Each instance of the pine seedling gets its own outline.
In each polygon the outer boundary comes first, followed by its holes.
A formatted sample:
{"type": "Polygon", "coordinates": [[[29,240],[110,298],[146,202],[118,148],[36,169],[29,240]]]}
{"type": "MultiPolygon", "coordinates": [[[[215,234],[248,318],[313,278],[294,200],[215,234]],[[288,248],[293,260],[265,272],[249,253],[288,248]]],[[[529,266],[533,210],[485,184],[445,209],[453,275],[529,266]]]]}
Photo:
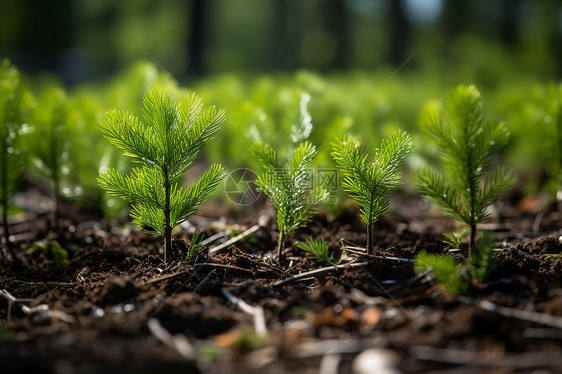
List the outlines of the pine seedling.
{"type": "Polygon", "coordinates": [[[310,256],[318,261],[334,263],[335,261],[334,256],[330,255],[329,250],[329,246],[325,239],[321,237],[314,238],[307,236],[304,243],[300,242],[297,242],[297,246],[301,249],[312,254],[310,256]]]}
{"type": "Polygon", "coordinates": [[[261,162],[265,170],[255,181],[258,189],[264,192],[271,200],[276,210],[277,216],[277,225],[280,233],[277,246],[277,258],[280,263],[284,262],[283,252],[285,240],[289,238],[298,227],[303,227],[310,221],[310,217],[316,212],[315,205],[323,202],[328,196],[328,191],[320,186],[313,186],[311,165],[316,154],[316,149],[310,142],[303,142],[294,151],[287,163],[282,163],[278,160],[276,152],[268,145],[258,143],[255,148],[255,155],[261,162]]]}
{"type": "MultiPolygon", "coordinates": [[[[21,145],[22,135],[28,132],[28,127],[25,123],[31,103],[31,97],[22,87],[18,70],[6,59],[0,62],[0,201],[2,212],[3,229],[6,246],[13,259],[15,259],[9,238],[8,210],[10,200],[17,190],[19,178],[24,168],[22,149],[21,145]]],[[[1,257],[4,251],[0,250],[1,257]]]]}
{"type": "Polygon", "coordinates": [[[189,246],[188,247],[186,251],[186,255],[185,260],[188,260],[193,257],[194,254],[198,251],[201,246],[201,243],[204,237],[204,234],[197,230],[193,234],[190,240],[189,246]]]}
{"type": "Polygon", "coordinates": [[[550,145],[546,151],[546,160],[547,170],[549,173],[555,187],[558,212],[562,215],[562,85],[551,88],[554,98],[551,107],[551,111],[552,115],[546,118],[550,118],[550,132],[551,138],[545,145],[550,145]]]}
{"type": "Polygon", "coordinates": [[[429,254],[423,249],[416,257],[415,268],[419,271],[429,270],[433,273],[436,282],[439,283],[442,288],[453,294],[461,294],[465,293],[468,287],[468,283],[464,276],[462,264],[456,263],[452,257],[444,254],[429,254]]]}
{"type": "Polygon", "coordinates": [[[368,156],[363,151],[358,140],[346,136],[340,141],[334,142],[332,155],[337,163],[339,169],[345,177],[342,183],[345,190],[359,205],[361,219],[367,226],[367,254],[374,254],[374,224],[381,216],[387,213],[389,208],[388,195],[390,191],[395,190],[401,185],[401,179],[398,173],[399,167],[413,148],[412,139],[405,133],[397,130],[387,139],[382,141],[373,162],[369,161],[368,156]]]}
{"type": "Polygon", "coordinates": [[[144,97],[144,123],[134,116],[126,112],[114,110],[108,112],[99,124],[105,136],[112,144],[125,151],[125,155],[132,157],[141,166],[133,168],[129,175],[125,175],[114,169],[110,169],[100,174],[98,182],[109,194],[120,197],[132,203],[131,215],[134,222],[150,233],[164,236],[164,258],[166,262],[172,259],[172,229],[193,215],[201,204],[209,198],[224,175],[224,169],[220,164],[214,164],[203,174],[201,178],[188,188],[178,187],[178,183],[184,174],[192,165],[203,146],[212,139],[225,120],[224,111],[211,107],[204,110],[201,100],[195,96],[187,96],[178,104],[162,91],[153,90],[144,97]]]}
{"type": "Polygon", "coordinates": [[[487,207],[516,182],[514,174],[502,167],[495,167],[496,157],[503,146],[508,142],[510,134],[503,123],[485,123],[483,117],[483,105],[480,93],[474,85],[459,86],[451,92],[446,103],[447,112],[443,114],[440,106],[433,103],[425,107],[420,118],[420,126],[434,138],[441,155],[442,165],[442,173],[426,167],[418,171],[416,184],[423,196],[435,204],[451,217],[467,224],[470,228],[469,255],[475,244],[477,224],[488,218],[487,207]]]}
{"type": "Polygon", "coordinates": [[[443,238],[443,243],[450,246],[452,248],[459,249],[461,246],[463,238],[468,235],[469,231],[468,227],[463,227],[461,231],[459,232],[455,232],[449,229],[445,229],[448,231],[446,233],[442,233],[443,238]]]}
{"type": "Polygon", "coordinates": [[[33,164],[37,172],[49,180],[52,186],[53,199],[55,203],[52,229],[58,232],[58,223],[60,216],[60,212],[63,178],[68,175],[71,168],[70,163],[70,156],[71,138],[68,121],[67,99],[64,91],[59,88],[50,88],[44,92],[33,114],[33,129],[31,150],[33,164]]]}
{"type": "Polygon", "coordinates": [[[495,241],[490,231],[485,231],[482,236],[475,243],[475,249],[470,258],[460,263],[456,262],[453,258],[445,254],[429,254],[424,250],[419,253],[416,257],[415,269],[419,270],[429,270],[434,274],[435,280],[439,283],[442,288],[453,294],[463,294],[467,292],[473,281],[482,282],[493,266],[495,241]]]}

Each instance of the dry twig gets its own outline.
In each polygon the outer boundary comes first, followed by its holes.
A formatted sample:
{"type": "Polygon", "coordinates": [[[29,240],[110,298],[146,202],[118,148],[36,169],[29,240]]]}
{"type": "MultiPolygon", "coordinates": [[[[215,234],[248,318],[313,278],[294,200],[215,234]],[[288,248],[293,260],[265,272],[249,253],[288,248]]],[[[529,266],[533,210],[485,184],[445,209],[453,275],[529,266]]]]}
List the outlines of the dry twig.
{"type": "Polygon", "coordinates": [[[34,298],[17,298],[5,289],[1,289],[3,290],[0,290],[0,295],[4,296],[4,297],[8,302],[7,316],[7,320],[10,321],[11,319],[12,312],[14,305],[22,304],[26,303],[29,304],[34,302],[34,298]]]}
{"type": "Polygon", "coordinates": [[[349,263],[345,264],[337,265],[316,269],[298,274],[273,283],[272,286],[279,286],[295,281],[310,277],[316,275],[347,268],[353,268],[368,265],[368,262],[363,262],[359,263],[349,263]]]}
{"type": "Polygon", "coordinates": [[[501,367],[515,369],[519,370],[526,369],[546,367],[555,367],[560,366],[560,351],[550,352],[535,352],[511,354],[495,353],[491,353],[479,351],[472,351],[452,349],[444,349],[425,346],[416,346],[410,350],[412,357],[418,359],[458,365],[489,367],[501,367]]]}
{"type": "Polygon", "coordinates": [[[535,323],[560,329],[562,329],[562,317],[559,317],[531,311],[521,310],[499,306],[491,302],[484,300],[478,300],[460,295],[457,296],[457,300],[463,303],[473,305],[477,307],[488,311],[497,313],[503,316],[531,322],[535,323]]]}
{"type": "Polygon", "coordinates": [[[237,242],[254,233],[259,230],[262,226],[258,224],[257,224],[246,230],[240,234],[221,244],[209,250],[209,255],[214,255],[219,253],[224,250],[228,249],[231,246],[237,242]]]}
{"type": "Polygon", "coordinates": [[[267,330],[263,308],[260,306],[251,306],[242,300],[234,296],[223,287],[221,290],[224,296],[231,302],[235,305],[240,308],[241,311],[252,316],[256,333],[261,336],[267,336],[267,330]]]}
{"type": "Polygon", "coordinates": [[[160,323],[156,318],[152,318],[148,320],[148,327],[151,333],[159,340],[166,345],[172,348],[178,352],[181,356],[188,360],[196,360],[196,355],[195,350],[193,346],[184,335],[179,334],[175,335],[170,334],[160,323]]]}

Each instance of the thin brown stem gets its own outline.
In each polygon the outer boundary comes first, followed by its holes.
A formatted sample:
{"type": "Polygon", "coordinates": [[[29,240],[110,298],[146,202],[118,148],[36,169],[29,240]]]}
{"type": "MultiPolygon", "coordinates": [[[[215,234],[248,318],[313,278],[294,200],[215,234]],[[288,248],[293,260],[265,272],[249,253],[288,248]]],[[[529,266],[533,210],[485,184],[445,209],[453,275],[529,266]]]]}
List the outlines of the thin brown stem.
{"type": "Polygon", "coordinates": [[[53,229],[56,232],[58,232],[58,224],[60,216],[61,197],[60,196],[60,181],[57,175],[53,179],[53,183],[55,206],[54,214],[53,229]]]}
{"type": "Polygon", "coordinates": [[[475,246],[476,230],[476,225],[475,223],[471,223],[469,224],[470,230],[470,236],[468,246],[468,258],[470,258],[472,254],[472,252],[475,246]]]}
{"type": "Polygon", "coordinates": [[[166,176],[164,183],[165,195],[165,201],[164,214],[165,218],[164,239],[164,260],[166,263],[171,260],[172,256],[172,233],[171,222],[170,191],[170,183],[167,177],[167,171],[165,167],[164,171],[164,175],[166,176]]]}
{"type": "Polygon", "coordinates": [[[284,250],[285,234],[284,232],[280,232],[280,235],[278,240],[277,249],[277,256],[279,264],[283,264],[285,259],[284,258],[284,250]]]}
{"type": "Polygon", "coordinates": [[[374,223],[370,223],[368,224],[367,225],[367,247],[366,247],[368,255],[374,255],[374,223]]]}

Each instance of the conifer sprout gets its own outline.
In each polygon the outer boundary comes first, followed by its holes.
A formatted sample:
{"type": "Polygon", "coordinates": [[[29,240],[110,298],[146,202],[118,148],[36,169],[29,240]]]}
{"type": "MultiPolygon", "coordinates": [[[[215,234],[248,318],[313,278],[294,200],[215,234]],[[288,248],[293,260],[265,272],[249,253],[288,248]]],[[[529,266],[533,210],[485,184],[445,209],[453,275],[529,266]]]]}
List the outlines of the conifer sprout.
{"type": "Polygon", "coordinates": [[[323,202],[328,196],[328,191],[320,185],[313,185],[311,165],[316,154],[316,149],[310,142],[302,142],[294,151],[287,163],[283,163],[278,160],[276,152],[268,145],[259,142],[255,148],[255,154],[262,164],[265,172],[258,176],[255,182],[259,190],[263,191],[271,200],[276,210],[277,216],[277,225],[280,233],[277,248],[277,256],[279,263],[284,263],[284,248],[285,240],[291,236],[298,227],[303,227],[310,221],[310,217],[316,212],[315,205],[323,202]]]}
{"type": "Polygon", "coordinates": [[[307,236],[304,243],[300,242],[297,242],[297,246],[301,249],[305,251],[310,253],[312,258],[316,259],[318,261],[326,262],[335,263],[335,256],[331,255],[329,251],[329,245],[324,238],[320,237],[315,238],[307,236]]]}
{"type": "MultiPolygon", "coordinates": [[[[23,89],[18,70],[5,59],[0,62],[0,202],[2,210],[2,222],[6,247],[14,260],[16,259],[9,237],[10,231],[8,220],[8,212],[10,199],[17,190],[19,178],[24,168],[24,159],[21,145],[22,137],[28,130],[28,126],[25,124],[32,101],[31,95],[23,89]]],[[[1,257],[4,251],[0,250],[1,257]]]]}
{"type": "Polygon", "coordinates": [[[478,282],[482,282],[494,265],[494,253],[493,249],[496,245],[493,235],[491,231],[484,231],[482,236],[475,243],[475,248],[468,259],[460,263],[456,262],[452,257],[446,254],[432,254],[428,253],[424,250],[420,251],[416,256],[415,268],[420,271],[430,270],[433,274],[438,284],[444,289],[453,294],[464,294],[469,290],[470,286],[478,282]]]}
{"type": "Polygon", "coordinates": [[[52,88],[46,89],[33,113],[33,131],[32,135],[33,143],[30,147],[33,156],[32,160],[37,172],[50,180],[52,185],[53,199],[55,203],[52,229],[58,232],[58,223],[60,216],[60,210],[63,178],[70,172],[70,159],[71,135],[69,131],[67,100],[65,92],[60,88],[52,88]]]}
{"type": "Polygon", "coordinates": [[[423,196],[435,204],[449,216],[470,225],[469,257],[475,245],[477,224],[488,218],[487,207],[512,186],[515,182],[515,174],[501,166],[495,166],[498,153],[508,142],[510,134],[504,124],[485,122],[483,116],[483,103],[480,93],[474,85],[456,87],[447,98],[445,114],[439,103],[431,102],[423,109],[420,118],[420,126],[432,136],[441,155],[442,171],[426,168],[418,169],[416,184],[423,196]]]}
{"type": "Polygon", "coordinates": [[[204,110],[201,100],[194,95],[186,97],[178,104],[162,91],[153,90],[144,97],[144,123],[134,116],[124,111],[113,110],[108,112],[99,124],[105,136],[112,144],[125,151],[125,155],[132,157],[141,167],[135,167],[127,176],[112,168],[100,174],[98,182],[109,194],[120,197],[132,203],[131,215],[134,223],[144,228],[147,232],[164,236],[164,258],[166,262],[173,258],[171,237],[172,229],[193,215],[201,204],[209,198],[224,175],[224,168],[218,164],[213,164],[204,173],[200,179],[187,188],[178,187],[178,183],[186,171],[190,168],[205,144],[211,140],[225,120],[225,112],[212,107],[204,110]]]}
{"type": "Polygon", "coordinates": [[[367,243],[366,248],[368,254],[374,254],[374,224],[381,216],[387,213],[389,208],[388,195],[390,191],[398,189],[401,184],[401,178],[398,173],[398,169],[413,148],[412,138],[404,132],[396,131],[387,139],[382,141],[380,147],[377,151],[374,161],[370,162],[367,155],[362,151],[359,141],[350,137],[345,137],[340,141],[332,142],[333,150],[332,155],[340,170],[344,174],[345,178],[342,183],[345,190],[359,205],[361,219],[367,224],[367,243]]]}
{"type": "Polygon", "coordinates": [[[556,197],[558,213],[562,215],[562,85],[561,85],[554,89],[554,95],[555,97],[552,112],[554,118],[551,119],[553,136],[551,150],[547,150],[547,159],[548,171],[556,186],[556,197]]]}

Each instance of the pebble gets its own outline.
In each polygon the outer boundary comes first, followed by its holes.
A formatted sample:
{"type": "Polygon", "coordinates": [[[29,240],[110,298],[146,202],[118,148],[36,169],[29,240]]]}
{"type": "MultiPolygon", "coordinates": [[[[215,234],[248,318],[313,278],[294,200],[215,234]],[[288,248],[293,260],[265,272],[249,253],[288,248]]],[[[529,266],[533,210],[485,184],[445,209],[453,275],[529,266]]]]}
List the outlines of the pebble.
{"type": "Polygon", "coordinates": [[[400,374],[403,372],[398,369],[398,364],[401,358],[395,352],[390,350],[377,348],[372,348],[364,351],[355,358],[352,365],[353,370],[353,374],[370,374],[374,373],[381,374],[400,374]]]}

